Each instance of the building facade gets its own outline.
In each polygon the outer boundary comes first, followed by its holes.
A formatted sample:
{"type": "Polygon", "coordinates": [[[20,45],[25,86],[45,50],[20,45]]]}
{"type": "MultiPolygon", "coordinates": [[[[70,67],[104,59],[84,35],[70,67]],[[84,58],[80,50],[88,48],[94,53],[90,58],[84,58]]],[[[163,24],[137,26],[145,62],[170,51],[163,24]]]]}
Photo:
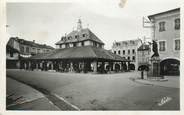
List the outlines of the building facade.
{"type": "Polygon", "coordinates": [[[14,39],[10,39],[7,44],[6,49],[6,67],[9,68],[16,68],[20,66],[19,63],[20,65],[19,61],[20,55],[20,50],[19,43],[18,42],[13,40],[14,39]]]}
{"type": "Polygon", "coordinates": [[[20,61],[21,59],[28,58],[34,55],[41,53],[48,53],[54,49],[53,47],[43,44],[34,43],[36,42],[34,41],[29,41],[22,39],[21,39],[17,37],[11,37],[8,42],[6,48],[7,51],[6,52],[7,68],[20,68],[20,63],[21,65],[20,61]]]}
{"type": "Polygon", "coordinates": [[[128,40],[124,41],[116,42],[113,43],[112,50],[111,50],[113,53],[118,55],[126,59],[131,60],[132,67],[129,69],[133,70],[137,70],[138,69],[138,65],[137,52],[138,47],[141,45],[141,39],[137,39],[135,40],[128,40]]]}
{"type": "Polygon", "coordinates": [[[41,53],[48,53],[53,50],[54,50],[54,48],[45,44],[41,44],[35,43],[35,40],[31,41],[23,40],[25,39],[20,39],[16,37],[17,38],[12,38],[15,39],[17,41],[18,41],[20,48],[20,52],[22,57],[28,57],[41,53]]]}
{"type": "Polygon", "coordinates": [[[151,45],[147,43],[148,44],[144,43],[137,49],[137,55],[138,59],[137,57],[138,66],[138,70],[148,70],[149,68],[150,63],[151,51],[151,47],[150,49],[151,45]]]}
{"type": "Polygon", "coordinates": [[[152,29],[152,39],[156,41],[158,45],[158,49],[160,60],[161,58],[160,65],[160,70],[162,75],[179,75],[180,65],[180,8],[176,8],[178,9],[175,9],[167,11],[152,15],[148,16],[149,19],[153,26],[151,29],[152,29]]]}

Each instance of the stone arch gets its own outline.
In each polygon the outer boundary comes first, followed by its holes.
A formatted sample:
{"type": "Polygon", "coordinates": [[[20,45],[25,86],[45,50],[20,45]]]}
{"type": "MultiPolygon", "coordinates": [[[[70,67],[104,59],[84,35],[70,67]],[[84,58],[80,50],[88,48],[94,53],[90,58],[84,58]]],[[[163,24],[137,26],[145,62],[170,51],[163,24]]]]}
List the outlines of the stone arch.
{"type": "Polygon", "coordinates": [[[135,65],[133,64],[129,64],[129,70],[135,70],[135,65]]]}
{"type": "Polygon", "coordinates": [[[122,69],[123,71],[127,71],[128,67],[127,69],[127,65],[124,61],[124,63],[122,63],[122,69]]]}
{"type": "Polygon", "coordinates": [[[115,65],[115,69],[116,73],[118,71],[120,71],[121,67],[120,68],[120,64],[116,63],[115,65]]]}
{"type": "Polygon", "coordinates": [[[167,58],[163,60],[160,62],[160,74],[163,75],[180,75],[180,61],[177,59],[171,58],[167,58]]]}

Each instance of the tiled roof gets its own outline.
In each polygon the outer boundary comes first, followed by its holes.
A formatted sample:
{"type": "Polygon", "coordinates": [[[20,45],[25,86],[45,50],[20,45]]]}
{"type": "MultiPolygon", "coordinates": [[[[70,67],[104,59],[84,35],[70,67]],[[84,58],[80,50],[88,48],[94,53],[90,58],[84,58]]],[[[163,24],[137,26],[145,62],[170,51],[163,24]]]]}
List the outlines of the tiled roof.
{"type": "Polygon", "coordinates": [[[150,19],[156,16],[166,14],[171,12],[180,11],[180,8],[177,8],[173,9],[166,11],[158,13],[148,16],[149,20],[150,19]]]}
{"type": "Polygon", "coordinates": [[[73,31],[66,35],[66,37],[62,37],[61,40],[56,43],[56,45],[63,44],[64,43],[68,43],[81,41],[90,40],[95,41],[99,43],[104,44],[90,29],[86,28],[84,29],[83,29],[80,31],[73,31]],[[83,34],[85,34],[85,37],[83,37],[83,34]],[[76,35],[77,37],[78,38],[75,37],[76,35]]]}
{"type": "Polygon", "coordinates": [[[61,49],[57,49],[49,53],[45,54],[39,54],[31,57],[30,59],[75,59],[84,58],[88,58],[92,59],[90,58],[103,59],[109,60],[124,61],[130,61],[126,59],[125,59],[122,57],[112,53],[112,52],[109,51],[102,48],[99,48],[91,46],[85,46],[83,47],[76,47],[61,49]]]}
{"type": "Polygon", "coordinates": [[[14,37],[10,38],[13,39],[17,41],[21,44],[28,45],[32,47],[46,48],[49,49],[55,49],[53,47],[43,44],[39,44],[32,41],[30,41],[18,38],[19,37],[14,37]]]}
{"type": "Polygon", "coordinates": [[[16,46],[14,46],[14,41],[11,37],[6,46],[6,48],[11,49],[13,50],[11,51],[18,51],[19,53],[20,49],[18,45],[18,47],[16,46]]]}

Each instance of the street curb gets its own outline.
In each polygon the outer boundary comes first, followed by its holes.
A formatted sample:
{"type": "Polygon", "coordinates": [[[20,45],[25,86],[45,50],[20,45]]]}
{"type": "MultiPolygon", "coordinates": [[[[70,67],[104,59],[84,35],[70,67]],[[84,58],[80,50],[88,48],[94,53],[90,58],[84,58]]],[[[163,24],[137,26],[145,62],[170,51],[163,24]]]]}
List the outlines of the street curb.
{"type": "Polygon", "coordinates": [[[135,82],[146,85],[150,85],[154,86],[155,84],[150,83],[146,82],[143,81],[143,82],[139,80],[134,80],[134,82],[135,82]]]}
{"type": "Polygon", "coordinates": [[[154,82],[167,82],[168,80],[169,79],[164,79],[164,81],[155,80],[157,81],[153,80],[155,81],[142,80],[137,78],[134,78],[130,77],[129,79],[134,82],[145,85],[156,86],[168,88],[177,88],[175,87],[171,87],[157,84],[151,83],[154,82]]]}
{"type": "Polygon", "coordinates": [[[137,78],[130,77],[129,79],[134,82],[141,84],[148,85],[152,85],[153,87],[154,84],[142,82],[137,80],[141,80],[137,78]]]}
{"type": "Polygon", "coordinates": [[[33,100],[28,100],[23,102],[10,104],[5,106],[7,107],[6,108],[13,106],[19,105],[22,104],[31,102],[38,99],[45,98],[43,97],[39,97],[41,98],[31,99],[33,100]]]}
{"type": "Polygon", "coordinates": [[[17,79],[13,77],[9,76],[11,78],[17,81],[27,85],[32,88],[38,91],[42,94],[43,94],[44,97],[48,99],[48,101],[49,101],[55,106],[57,106],[57,108],[60,108],[58,109],[63,110],[54,103],[50,100],[48,96],[54,96],[65,103],[67,105],[73,109],[76,110],[80,111],[80,109],[76,106],[70,103],[63,98],[56,94],[54,94],[45,90],[46,89],[42,89],[36,86],[25,82],[17,79]]]}
{"type": "Polygon", "coordinates": [[[53,95],[55,96],[70,106],[76,110],[80,111],[80,109],[76,106],[72,104],[66,100],[62,97],[54,93],[53,95]]]}

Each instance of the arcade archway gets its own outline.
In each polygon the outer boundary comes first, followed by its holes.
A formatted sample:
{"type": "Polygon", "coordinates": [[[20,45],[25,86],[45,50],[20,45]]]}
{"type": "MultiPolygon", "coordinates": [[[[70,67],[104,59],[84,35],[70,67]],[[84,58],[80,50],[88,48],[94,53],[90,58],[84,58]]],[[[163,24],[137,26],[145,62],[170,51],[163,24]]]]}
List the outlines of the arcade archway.
{"type": "Polygon", "coordinates": [[[129,64],[129,70],[135,70],[135,65],[133,64],[129,64]]]}
{"type": "Polygon", "coordinates": [[[180,61],[176,59],[166,59],[160,62],[160,74],[163,75],[180,75],[180,61]]]}
{"type": "Polygon", "coordinates": [[[115,64],[115,70],[116,72],[120,71],[120,65],[119,64],[115,64]]]}

